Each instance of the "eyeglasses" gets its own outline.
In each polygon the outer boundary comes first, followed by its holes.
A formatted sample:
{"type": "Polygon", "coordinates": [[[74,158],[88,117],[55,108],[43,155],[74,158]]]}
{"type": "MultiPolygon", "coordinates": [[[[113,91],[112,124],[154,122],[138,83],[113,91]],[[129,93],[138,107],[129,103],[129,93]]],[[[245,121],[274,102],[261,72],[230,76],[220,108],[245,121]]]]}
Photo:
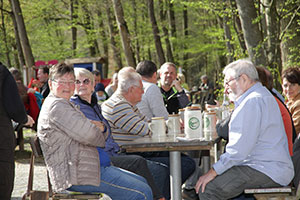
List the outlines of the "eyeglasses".
{"type": "Polygon", "coordinates": [[[237,80],[241,75],[238,76],[225,82],[224,83],[225,86],[229,86],[229,83],[234,80],[237,80]]]}
{"type": "Polygon", "coordinates": [[[87,85],[91,82],[90,79],[85,79],[81,82],[80,80],[75,80],[75,84],[78,85],[80,85],[82,83],[85,85],[87,85]]]}
{"type": "Polygon", "coordinates": [[[63,80],[58,80],[52,79],[52,81],[58,83],[60,85],[73,85],[74,84],[74,80],[67,81],[63,80]]]}

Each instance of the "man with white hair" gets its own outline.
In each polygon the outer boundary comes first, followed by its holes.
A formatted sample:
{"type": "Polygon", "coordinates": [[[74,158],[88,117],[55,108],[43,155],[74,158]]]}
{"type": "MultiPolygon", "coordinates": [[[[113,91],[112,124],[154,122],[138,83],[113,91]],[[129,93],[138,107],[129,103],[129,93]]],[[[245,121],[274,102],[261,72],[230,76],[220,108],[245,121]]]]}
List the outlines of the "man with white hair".
{"type": "Polygon", "coordinates": [[[226,66],[223,72],[225,76],[224,81],[225,90],[229,95],[230,100],[235,102],[235,108],[232,114],[229,124],[229,142],[226,147],[226,151],[207,173],[199,178],[195,188],[198,193],[201,200],[210,199],[230,199],[242,193],[247,188],[276,187],[288,185],[291,181],[294,175],[293,165],[289,153],[287,140],[279,108],[277,103],[273,96],[258,80],[258,74],[253,63],[248,60],[238,60],[226,66]]]}
{"type": "MultiPolygon", "coordinates": [[[[116,92],[106,101],[102,105],[102,114],[109,123],[115,141],[120,145],[125,143],[129,143],[135,139],[152,134],[148,126],[147,118],[142,114],[141,114],[136,106],[137,103],[141,101],[143,93],[144,93],[141,75],[140,75],[131,67],[125,67],[120,70],[118,74],[118,86],[116,92]]],[[[186,155],[181,155],[181,165],[182,183],[195,171],[195,161],[186,155]]],[[[161,163],[165,165],[168,169],[168,177],[169,175],[169,152],[147,152],[145,153],[140,153],[145,159],[161,163]]],[[[170,199],[170,184],[168,178],[164,179],[161,177],[156,176],[154,178],[157,185],[162,191],[166,199],[170,199]]]]}
{"type": "Polygon", "coordinates": [[[113,134],[114,138],[120,145],[126,142],[151,134],[151,132],[148,128],[147,118],[141,114],[136,106],[137,103],[141,101],[142,95],[144,92],[141,77],[132,67],[124,67],[119,71],[118,76],[118,86],[116,92],[106,101],[102,105],[102,109],[104,117],[108,120],[112,129],[113,134]]]}

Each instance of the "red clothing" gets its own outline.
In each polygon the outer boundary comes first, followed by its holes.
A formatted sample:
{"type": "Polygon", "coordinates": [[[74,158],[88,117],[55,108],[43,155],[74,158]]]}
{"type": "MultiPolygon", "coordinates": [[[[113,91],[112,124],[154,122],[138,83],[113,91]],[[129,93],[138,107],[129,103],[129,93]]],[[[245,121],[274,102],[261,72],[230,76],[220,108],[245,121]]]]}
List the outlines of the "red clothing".
{"type": "Polygon", "coordinates": [[[275,97],[276,100],[278,104],[282,117],[286,134],[287,136],[289,151],[289,152],[292,157],[293,153],[293,134],[292,119],[289,112],[282,102],[277,98],[275,97]]]}
{"type": "Polygon", "coordinates": [[[27,105],[26,103],[24,104],[26,109],[26,110],[31,117],[32,117],[34,121],[38,121],[37,120],[39,113],[40,110],[37,103],[37,100],[34,94],[33,93],[29,93],[27,94],[28,96],[28,101],[27,105]]]}

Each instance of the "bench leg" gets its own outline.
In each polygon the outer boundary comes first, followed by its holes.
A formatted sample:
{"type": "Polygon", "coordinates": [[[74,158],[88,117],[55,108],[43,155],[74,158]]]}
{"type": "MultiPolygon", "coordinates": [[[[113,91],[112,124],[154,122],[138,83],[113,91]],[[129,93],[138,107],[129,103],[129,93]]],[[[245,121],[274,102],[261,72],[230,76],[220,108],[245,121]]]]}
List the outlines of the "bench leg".
{"type": "Polygon", "coordinates": [[[24,143],[23,130],[21,127],[17,132],[17,144],[19,145],[19,149],[20,151],[24,151],[24,143]]]}

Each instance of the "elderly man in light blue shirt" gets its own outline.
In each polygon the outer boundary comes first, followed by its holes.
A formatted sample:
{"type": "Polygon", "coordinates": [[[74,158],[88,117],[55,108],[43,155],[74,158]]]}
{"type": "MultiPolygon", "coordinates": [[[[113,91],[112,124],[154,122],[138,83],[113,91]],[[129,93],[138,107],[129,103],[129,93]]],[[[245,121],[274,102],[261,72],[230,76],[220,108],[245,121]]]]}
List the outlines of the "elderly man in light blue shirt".
{"type": "Polygon", "coordinates": [[[288,145],[283,123],[278,105],[270,92],[258,82],[258,74],[252,62],[247,60],[239,60],[227,65],[223,72],[225,75],[224,83],[225,91],[229,94],[229,98],[236,104],[229,125],[229,142],[226,148],[226,152],[221,156],[219,161],[213,165],[209,172],[199,178],[196,186],[196,190],[201,200],[210,199],[228,199],[236,196],[242,193],[245,188],[274,187],[288,185],[291,181],[294,175],[293,165],[288,150],[288,145]]]}

